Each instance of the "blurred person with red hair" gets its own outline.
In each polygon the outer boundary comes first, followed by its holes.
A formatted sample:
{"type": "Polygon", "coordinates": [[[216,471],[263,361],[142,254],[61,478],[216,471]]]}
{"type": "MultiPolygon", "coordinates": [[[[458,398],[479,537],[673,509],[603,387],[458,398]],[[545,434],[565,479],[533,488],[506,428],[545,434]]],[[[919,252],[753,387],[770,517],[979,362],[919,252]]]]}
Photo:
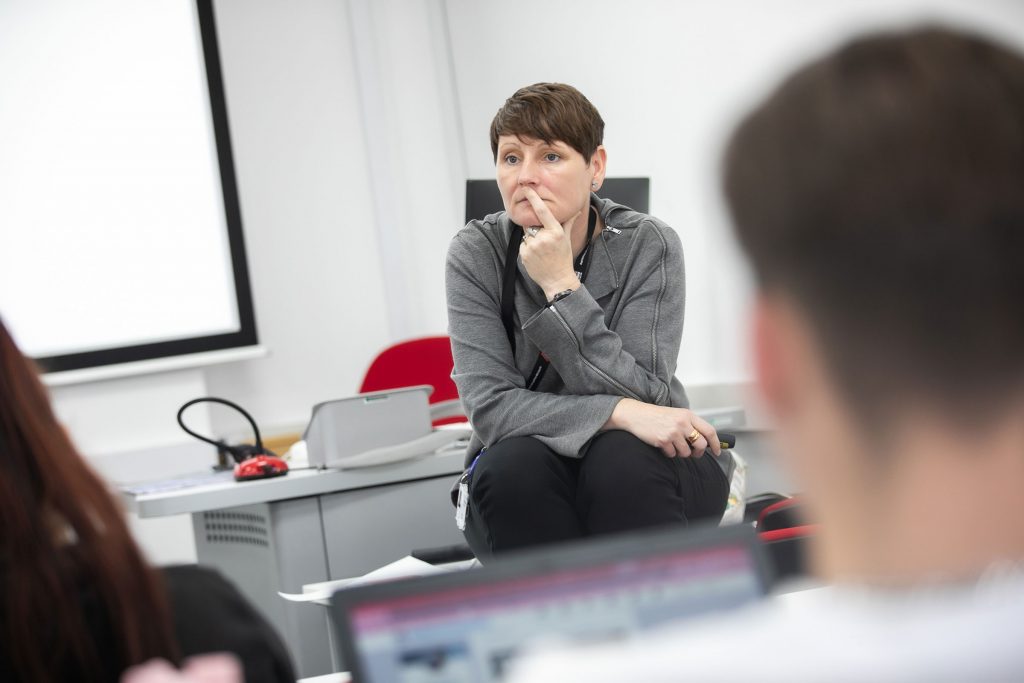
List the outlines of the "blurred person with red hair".
{"type": "MultiPolygon", "coordinates": [[[[20,353],[4,324],[0,320],[0,578],[0,681],[117,681],[124,669],[158,658],[177,665],[190,655],[213,652],[231,652],[242,662],[246,681],[274,683],[295,680],[286,649],[268,624],[223,577],[210,570],[188,565],[158,571],[148,566],[129,532],[121,509],[100,477],[87,465],[56,418],[46,392],[32,363],[20,353]]],[[[211,670],[204,664],[197,671],[211,670]]]]}

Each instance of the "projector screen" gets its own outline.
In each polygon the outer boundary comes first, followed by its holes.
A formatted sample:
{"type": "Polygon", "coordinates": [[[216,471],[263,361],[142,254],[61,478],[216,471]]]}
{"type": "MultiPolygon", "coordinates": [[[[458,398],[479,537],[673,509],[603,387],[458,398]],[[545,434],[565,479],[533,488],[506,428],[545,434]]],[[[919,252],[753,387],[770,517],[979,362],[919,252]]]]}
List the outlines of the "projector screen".
{"type": "Polygon", "coordinates": [[[4,0],[0,5],[0,228],[0,315],[22,349],[48,373],[251,346],[257,343],[216,41],[211,0],[4,0]]]}

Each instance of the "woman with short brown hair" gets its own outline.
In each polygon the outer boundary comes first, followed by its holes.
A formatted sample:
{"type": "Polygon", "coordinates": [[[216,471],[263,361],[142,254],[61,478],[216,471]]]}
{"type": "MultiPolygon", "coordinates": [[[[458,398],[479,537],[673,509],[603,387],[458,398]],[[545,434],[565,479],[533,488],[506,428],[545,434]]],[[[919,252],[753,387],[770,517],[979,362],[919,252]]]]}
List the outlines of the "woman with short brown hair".
{"type": "Polygon", "coordinates": [[[512,549],[649,526],[720,517],[725,508],[729,485],[722,468],[704,450],[721,451],[712,426],[689,411],[685,391],[674,375],[682,332],[685,287],[681,244],[675,232],[659,220],[595,195],[605,177],[604,123],[595,107],[575,87],[541,82],[519,90],[500,108],[489,129],[497,180],[506,211],[472,221],[456,235],[449,249],[446,276],[450,334],[455,362],[453,376],[474,430],[461,489],[467,539],[479,558],[512,549]]]}

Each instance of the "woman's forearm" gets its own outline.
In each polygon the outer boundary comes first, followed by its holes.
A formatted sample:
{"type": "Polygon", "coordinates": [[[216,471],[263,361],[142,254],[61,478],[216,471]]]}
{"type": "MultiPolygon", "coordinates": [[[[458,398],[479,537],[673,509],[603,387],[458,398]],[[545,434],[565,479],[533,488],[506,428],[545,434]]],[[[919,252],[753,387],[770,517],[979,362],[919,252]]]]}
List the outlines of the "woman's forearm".
{"type": "MultiPolygon", "coordinates": [[[[539,310],[524,321],[522,327],[524,334],[549,357],[570,394],[613,394],[642,402],[668,406],[684,399],[674,376],[682,336],[685,299],[682,252],[678,236],[668,228],[646,222],[633,239],[640,241],[637,260],[631,267],[622,269],[621,278],[614,287],[621,292],[613,311],[607,310],[598,302],[612,291],[610,282],[596,278],[556,304],[539,310]]],[[[612,248],[623,248],[613,238],[612,248]]],[[[608,248],[600,239],[596,244],[608,248]]]]}
{"type": "Polygon", "coordinates": [[[610,416],[602,428],[602,431],[615,430],[631,431],[629,428],[629,413],[632,408],[631,403],[640,403],[634,399],[624,398],[617,403],[610,416]]]}

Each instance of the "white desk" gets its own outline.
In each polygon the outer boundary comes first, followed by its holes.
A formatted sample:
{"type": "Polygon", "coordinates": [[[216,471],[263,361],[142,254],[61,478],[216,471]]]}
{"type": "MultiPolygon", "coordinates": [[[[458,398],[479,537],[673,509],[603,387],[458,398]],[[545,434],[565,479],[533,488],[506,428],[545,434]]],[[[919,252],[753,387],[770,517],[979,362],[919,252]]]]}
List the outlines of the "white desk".
{"type": "Polygon", "coordinates": [[[227,576],[268,619],[287,642],[300,677],[318,676],[332,671],[327,621],[325,611],[287,602],[277,592],[301,592],[303,585],[361,575],[417,549],[463,543],[447,492],[463,466],[463,450],[426,456],[398,463],[354,470],[296,470],[283,477],[249,482],[234,482],[229,473],[181,487],[178,478],[146,487],[126,486],[121,489],[127,506],[142,518],[191,513],[199,563],[216,567],[227,576]]]}

